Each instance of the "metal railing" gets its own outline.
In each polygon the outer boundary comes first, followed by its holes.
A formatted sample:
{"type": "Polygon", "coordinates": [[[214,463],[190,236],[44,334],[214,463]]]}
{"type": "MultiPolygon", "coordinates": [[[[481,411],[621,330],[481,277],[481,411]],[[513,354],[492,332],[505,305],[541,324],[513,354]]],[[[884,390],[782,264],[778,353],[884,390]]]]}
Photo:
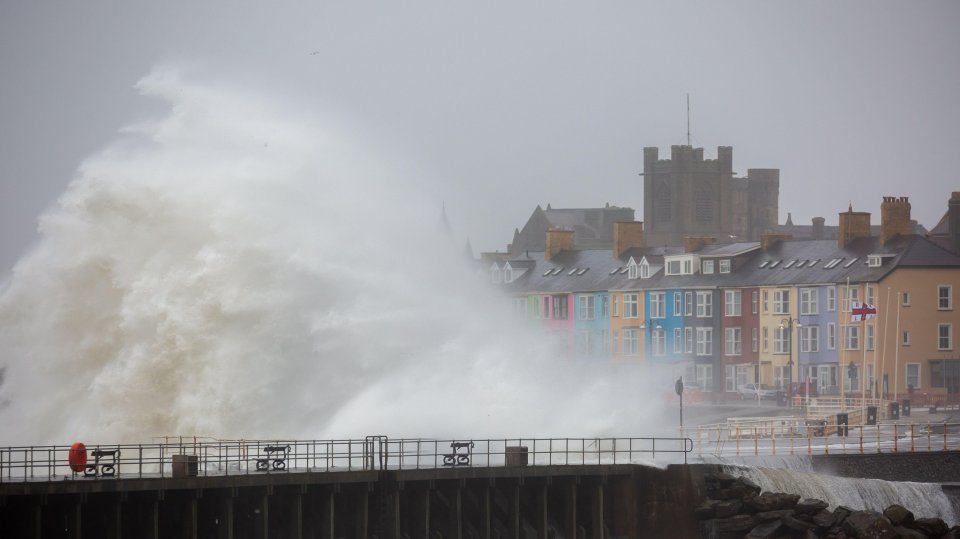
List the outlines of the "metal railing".
{"type": "Polygon", "coordinates": [[[759,456],[869,453],[939,451],[960,451],[960,423],[934,422],[912,423],[879,421],[875,424],[851,423],[837,426],[836,419],[807,419],[799,417],[778,417],[746,419],[683,429],[682,434],[693,440],[694,451],[697,455],[724,456],[759,456]]]}
{"type": "Polygon", "coordinates": [[[435,469],[467,467],[591,465],[655,461],[658,457],[686,461],[687,454],[694,450],[694,442],[688,438],[530,438],[453,440],[417,439],[390,439],[385,436],[369,436],[364,439],[326,440],[221,440],[205,438],[164,437],[147,444],[103,444],[86,446],[84,464],[71,466],[71,446],[32,446],[0,448],[0,482],[97,480],[197,476],[227,476],[240,474],[336,472],[435,469]],[[105,455],[104,463],[93,459],[92,455],[105,455]]]}

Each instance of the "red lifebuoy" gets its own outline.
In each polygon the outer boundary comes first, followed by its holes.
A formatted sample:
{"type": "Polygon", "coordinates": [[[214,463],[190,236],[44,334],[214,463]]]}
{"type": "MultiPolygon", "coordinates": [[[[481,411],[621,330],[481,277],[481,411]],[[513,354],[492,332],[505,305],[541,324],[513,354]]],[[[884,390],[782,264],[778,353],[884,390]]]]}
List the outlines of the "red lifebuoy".
{"type": "Polygon", "coordinates": [[[68,455],[68,460],[71,470],[75,472],[83,472],[85,469],[87,461],[87,453],[85,445],[79,441],[71,445],[68,455]]]}

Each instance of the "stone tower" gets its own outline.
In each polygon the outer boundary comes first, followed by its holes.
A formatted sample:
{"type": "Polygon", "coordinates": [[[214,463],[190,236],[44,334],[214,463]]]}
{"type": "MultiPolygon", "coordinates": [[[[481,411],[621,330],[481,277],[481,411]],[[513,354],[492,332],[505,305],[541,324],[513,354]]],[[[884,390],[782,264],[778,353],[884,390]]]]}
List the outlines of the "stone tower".
{"type": "Polygon", "coordinates": [[[671,146],[671,159],[659,159],[657,147],[644,148],[644,218],[646,240],[649,245],[681,245],[685,236],[715,235],[719,242],[756,241],[763,232],[775,230],[777,225],[779,185],[779,169],[750,169],[746,178],[735,178],[732,166],[732,147],[719,146],[716,160],[703,159],[703,149],[684,145],[671,146]]]}

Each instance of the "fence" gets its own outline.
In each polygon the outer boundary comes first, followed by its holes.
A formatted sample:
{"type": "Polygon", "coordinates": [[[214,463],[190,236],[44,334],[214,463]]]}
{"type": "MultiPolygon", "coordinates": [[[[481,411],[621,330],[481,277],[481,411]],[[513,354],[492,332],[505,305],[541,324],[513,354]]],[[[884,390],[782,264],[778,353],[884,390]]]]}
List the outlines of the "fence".
{"type": "Polygon", "coordinates": [[[66,446],[33,446],[0,448],[0,483],[20,481],[58,481],[191,476],[226,476],[240,474],[353,471],[427,469],[508,466],[553,466],[599,464],[623,464],[644,460],[655,460],[658,455],[685,458],[693,449],[693,441],[687,438],[536,438],[460,440],[390,439],[385,436],[370,436],[364,439],[294,441],[278,440],[217,440],[194,438],[166,438],[151,444],[101,444],[81,450],[66,446]]]}
{"type": "MultiPolygon", "coordinates": [[[[807,419],[796,417],[778,417],[774,418],[741,418],[724,423],[683,429],[682,434],[693,440],[694,452],[700,455],[727,456],[759,456],[776,455],[885,452],[960,451],[960,423],[887,423],[865,424],[851,421],[846,427],[823,419],[807,419]]],[[[850,411],[851,419],[855,411],[850,411]]]]}

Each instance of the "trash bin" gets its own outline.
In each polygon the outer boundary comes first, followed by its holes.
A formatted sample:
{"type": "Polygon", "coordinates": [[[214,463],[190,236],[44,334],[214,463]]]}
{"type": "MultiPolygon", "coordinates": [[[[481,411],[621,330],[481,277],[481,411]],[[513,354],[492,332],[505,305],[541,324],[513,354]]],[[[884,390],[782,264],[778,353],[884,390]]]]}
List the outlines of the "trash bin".
{"type": "Polygon", "coordinates": [[[896,402],[890,402],[890,418],[894,420],[900,420],[900,403],[896,402]]]}
{"type": "Polygon", "coordinates": [[[901,412],[902,416],[906,417],[910,417],[911,413],[911,401],[908,399],[904,399],[902,404],[902,408],[901,412]]]}
{"type": "Polygon", "coordinates": [[[782,407],[787,406],[788,402],[788,396],[785,392],[781,391],[777,391],[777,404],[782,407]]]}
{"type": "Polygon", "coordinates": [[[505,449],[505,454],[506,466],[526,466],[528,463],[528,448],[525,446],[507,446],[505,449]]]}
{"type": "Polygon", "coordinates": [[[877,406],[867,406],[867,412],[866,425],[876,425],[877,421],[877,406]]]}
{"type": "Polygon", "coordinates": [[[849,433],[849,413],[838,413],[836,418],[837,428],[837,435],[846,437],[849,433]]]}

